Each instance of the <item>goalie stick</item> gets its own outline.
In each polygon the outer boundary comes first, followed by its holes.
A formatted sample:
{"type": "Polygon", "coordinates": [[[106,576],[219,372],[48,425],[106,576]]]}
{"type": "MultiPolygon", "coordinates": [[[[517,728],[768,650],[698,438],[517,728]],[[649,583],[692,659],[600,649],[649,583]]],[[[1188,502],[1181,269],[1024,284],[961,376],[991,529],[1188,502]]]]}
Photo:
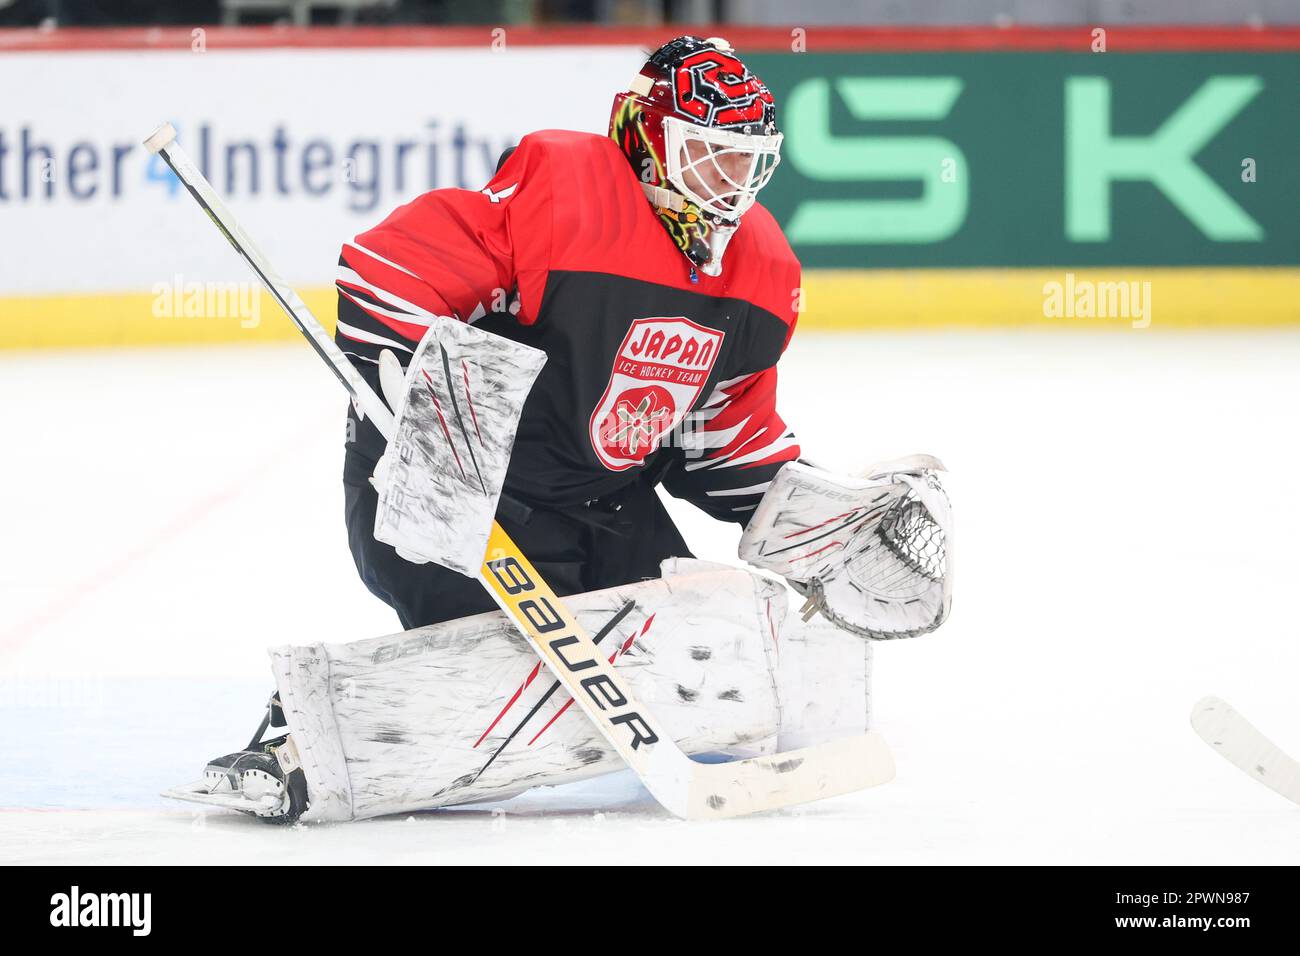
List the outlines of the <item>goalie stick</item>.
{"type": "MultiPolygon", "coordinates": [[[[885,783],[894,777],[893,759],[882,737],[873,733],[844,738],[798,750],[718,764],[703,764],[690,759],[663,730],[653,715],[633,698],[628,685],[499,524],[494,521],[478,579],[574,700],[660,804],[674,815],[689,819],[732,817],[825,798],[885,783]]],[[[348,391],[361,415],[368,415],[385,438],[391,439],[396,425],[392,413],[354,368],[295,291],[278,274],[225,207],[217,193],[176,142],[176,131],[166,123],[144,141],[147,150],[161,157],[348,391]]]]}
{"type": "Polygon", "coordinates": [[[1191,724],[1198,735],[1225,759],[1270,789],[1300,805],[1300,764],[1275,745],[1225,701],[1208,695],[1196,703],[1191,714],[1191,724]]]}

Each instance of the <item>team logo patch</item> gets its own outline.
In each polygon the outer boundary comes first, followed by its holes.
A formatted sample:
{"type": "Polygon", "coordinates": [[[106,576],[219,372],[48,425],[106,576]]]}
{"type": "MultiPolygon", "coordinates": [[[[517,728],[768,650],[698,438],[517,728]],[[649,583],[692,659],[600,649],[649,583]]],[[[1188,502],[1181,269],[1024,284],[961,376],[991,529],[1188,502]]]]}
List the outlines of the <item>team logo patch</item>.
{"type": "Polygon", "coordinates": [[[641,465],[671,430],[677,426],[699,396],[716,361],[725,333],[699,325],[681,316],[635,319],[616,354],[610,380],[589,421],[589,432],[596,455],[608,470],[619,471],[641,465]]]}

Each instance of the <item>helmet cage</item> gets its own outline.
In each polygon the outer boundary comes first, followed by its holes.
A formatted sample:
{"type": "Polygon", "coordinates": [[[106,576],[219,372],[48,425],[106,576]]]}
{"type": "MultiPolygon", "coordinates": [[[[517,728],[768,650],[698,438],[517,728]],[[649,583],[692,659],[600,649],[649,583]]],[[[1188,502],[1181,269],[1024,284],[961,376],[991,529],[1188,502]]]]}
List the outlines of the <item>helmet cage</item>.
{"type": "Polygon", "coordinates": [[[768,183],[778,163],[782,134],[756,135],[732,130],[701,126],[670,116],[662,116],[668,179],[676,189],[706,212],[728,222],[735,222],[755,203],[758,192],[768,183]]]}

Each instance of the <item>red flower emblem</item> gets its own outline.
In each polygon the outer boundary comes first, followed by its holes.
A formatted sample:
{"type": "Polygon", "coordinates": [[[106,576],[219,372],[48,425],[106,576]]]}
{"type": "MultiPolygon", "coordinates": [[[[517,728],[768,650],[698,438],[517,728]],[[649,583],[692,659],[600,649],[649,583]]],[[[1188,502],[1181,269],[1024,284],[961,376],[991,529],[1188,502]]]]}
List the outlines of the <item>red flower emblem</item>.
{"type": "Polygon", "coordinates": [[[647,388],[629,390],[616,399],[612,413],[601,431],[602,444],[608,449],[626,458],[641,460],[656,447],[660,438],[673,424],[675,407],[671,395],[663,388],[652,386],[647,388]]]}

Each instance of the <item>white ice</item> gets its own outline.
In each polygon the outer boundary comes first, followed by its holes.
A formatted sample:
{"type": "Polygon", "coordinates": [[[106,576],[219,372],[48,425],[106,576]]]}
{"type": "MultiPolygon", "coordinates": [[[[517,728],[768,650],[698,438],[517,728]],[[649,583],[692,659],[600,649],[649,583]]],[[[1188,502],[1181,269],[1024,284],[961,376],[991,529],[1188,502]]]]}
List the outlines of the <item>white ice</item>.
{"type": "MultiPolygon", "coordinates": [[[[1190,706],[1208,692],[1228,698],[1284,749],[1300,755],[1300,626],[1292,609],[1300,532],[1295,413],[1300,406],[1300,334],[1183,334],[1135,331],[1098,334],[797,335],[781,367],[780,403],[810,458],[844,469],[923,450],[946,460],[958,524],[956,591],[952,619],[937,635],[877,647],[874,720],[896,752],[898,779],[873,791],[746,820],[694,825],[667,818],[626,775],[525,796],[509,804],[334,826],[272,828],[230,813],[197,814],[155,794],[196,775],[206,758],[243,746],[270,686],[267,644],[370,637],[397,630],[394,615],[359,584],[345,544],[339,476],[344,398],[305,345],[0,356],[0,407],[6,408],[0,493],[0,863],[462,862],[1253,863],[1300,863],[1300,810],[1242,775],[1206,747],[1187,726],[1190,706]]],[[[738,532],[674,503],[673,509],[699,556],[732,560],[738,532]]]]}

